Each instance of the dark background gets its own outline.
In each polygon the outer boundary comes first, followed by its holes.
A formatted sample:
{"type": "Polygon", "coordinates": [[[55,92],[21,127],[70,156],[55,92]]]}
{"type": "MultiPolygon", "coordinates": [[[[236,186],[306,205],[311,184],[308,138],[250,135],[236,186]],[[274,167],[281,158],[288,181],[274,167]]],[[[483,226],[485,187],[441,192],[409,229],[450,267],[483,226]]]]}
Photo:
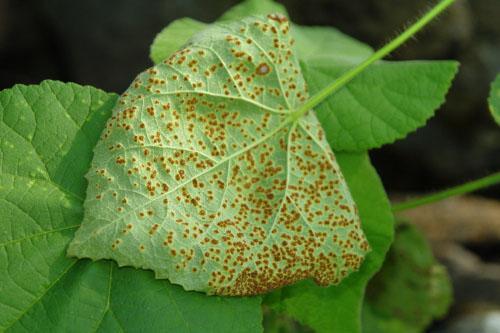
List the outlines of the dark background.
{"type": "MultiPolygon", "coordinates": [[[[139,72],[150,66],[149,47],[156,33],[174,19],[189,16],[209,23],[238,1],[232,0],[207,1],[199,0],[164,0],[160,1],[108,0],[65,1],[61,0],[0,0],[0,90],[18,83],[37,83],[47,78],[92,85],[108,91],[122,92],[139,72]]],[[[462,64],[446,103],[429,124],[404,140],[371,153],[374,162],[389,192],[417,192],[435,190],[479,177],[500,169],[500,132],[488,114],[486,100],[490,83],[500,68],[500,6],[498,0],[475,0],[456,4],[414,40],[406,44],[390,57],[394,60],[415,59],[458,59],[462,64]]],[[[381,46],[431,5],[430,2],[419,0],[308,0],[286,0],[281,2],[286,5],[293,21],[307,25],[331,25],[376,48],[381,46]]],[[[486,190],[481,193],[491,197],[500,197],[499,186],[486,190]]]]}

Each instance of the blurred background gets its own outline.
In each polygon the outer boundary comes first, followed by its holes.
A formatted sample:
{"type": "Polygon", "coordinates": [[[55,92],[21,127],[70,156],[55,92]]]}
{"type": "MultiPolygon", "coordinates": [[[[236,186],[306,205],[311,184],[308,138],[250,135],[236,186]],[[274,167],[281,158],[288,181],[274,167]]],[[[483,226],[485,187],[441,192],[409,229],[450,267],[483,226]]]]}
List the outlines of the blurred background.
{"type": "MultiPolygon", "coordinates": [[[[238,0],[204,0],[107,0],[66,1],[60,0],[0,0],[0,90],[18,83],[35,84],[45,79],[54,79],[92,85],[108,91],[123,92],[137,74],[152,64],[149,58],[149,46],[157,33],[172,20],[187,16],[206,22],[213,21],[238,0]]],[[[461,62],[460,71],[444,105],[428,125],[395,144],[371,152],[371,156],[389,194],[394,198],[438,190],[500,170],[500,130],[488,113],[486,101],[491,81],[500,70],[500,0],[495,0],[460,1],[423,32],[392,55],[390,60],[427,59],[455,59],[461,62]]],[[[454,286],[455,302],[448,316],[428,329],[434,332],[478,332],[484,321],[496,321],[500,331],[500,185],[478,192],[473,196],[451,200],[422,209],[411,211],[406,215],[429,239],[437,257],[448,267],[454,286]]],[[[281,0],[288,10],[292,20],[303,25],[331,25],[377,49],[414,18],[427,9],[431,2],[419,0],[281,0]]]]}

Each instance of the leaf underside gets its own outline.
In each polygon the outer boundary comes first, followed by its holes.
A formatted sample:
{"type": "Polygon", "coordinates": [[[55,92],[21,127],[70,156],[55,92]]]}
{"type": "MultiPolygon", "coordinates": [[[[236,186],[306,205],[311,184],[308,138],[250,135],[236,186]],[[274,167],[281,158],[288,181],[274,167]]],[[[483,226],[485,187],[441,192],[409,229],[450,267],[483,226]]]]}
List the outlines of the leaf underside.
{"type": "Polygon", "coordinates": [[[288,21],[281,14],[264,17],[251,17],[237,22],[215,25],[193,37],[187,46],[163,62],[141,74],[121,97],[94,152],[94,159],[87,177],[89,181],[83,222],[68,250],[69,255],[94,259],[111,258],[123,265],[152,269],[158,278],[167,278],[189,290],[226,295],[254,295],[307,278],[312,278],[320,285],[336,284],[351,272],[358,269],[369,247],[361,229],[357,210],[324,133],[313,112],[295,121],[291,114],[308,96],[297,60],[292,52],[288,21]]]}

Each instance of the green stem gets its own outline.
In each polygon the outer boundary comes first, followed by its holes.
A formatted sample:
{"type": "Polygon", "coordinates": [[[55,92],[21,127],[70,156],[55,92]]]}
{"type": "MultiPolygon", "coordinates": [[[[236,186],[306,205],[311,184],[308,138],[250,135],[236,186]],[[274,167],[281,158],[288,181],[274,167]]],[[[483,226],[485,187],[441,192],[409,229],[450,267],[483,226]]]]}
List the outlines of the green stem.
{"type": "Polygon", "coordinates": [[[392,210],[396,212],[410,209],[435,202],[448,198],[452,196],[460,195],[472,192],[479,189],[494,185],[500,183],[500,171],[490,175],[471,182],[461,185],[433,194],[393,205],[392,210]]]}
{"type": "Polygon", "coordinates": [[[441,0],[438,4],[429,11],[416,22],[410,26],[401,34],[376,52],[357,66],[349,70],[329,85],[324,88],[308,100],[299,108],[293,112],[292,117],[293,121],[301,117],[309,110],[313,108],[342,87],[362,72],[373,63],[385,57],[414,35],[449,6],[454,3],[455,0],[441,0]]]}

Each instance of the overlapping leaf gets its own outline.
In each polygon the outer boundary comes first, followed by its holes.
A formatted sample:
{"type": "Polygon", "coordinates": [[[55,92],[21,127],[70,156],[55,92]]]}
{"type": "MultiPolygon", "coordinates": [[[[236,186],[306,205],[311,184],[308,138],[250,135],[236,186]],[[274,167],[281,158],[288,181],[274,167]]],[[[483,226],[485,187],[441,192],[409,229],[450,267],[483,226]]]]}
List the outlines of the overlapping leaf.
{"type": "Polygon", "coordinates": [[[440,318],[445,315],[452,301],[452,288],[450,279],[444,267],[435,261],[431,250],[424,237],[415,227],[407,224],[401,224],[398,228],[394,242],[382,269],[370,282],[368,286],[363,319],[363,331],[370,333],[376,333],[423,332],[433,319],[440,318]]]}
{"type": "Polygon", "coordinates": [[[348,277],[338,286],[323,288],[316,286],[308,281],[304,281],[284,288],[266,297],[265,302],[278,312],[284,313],[319,332],[361,332],[361,316],[364,294],[366,286],[371,277],[380,269],[393,238],[394,221],[390,205],[381,182],[366,153],[336,153],[338,161],[343,171],[354,199],[359,208],[363,229],[372,248],[359,272],[348,277]]]}
{"type": "MultiPolygon", "coordinates": [[[[334,96],[317,107],[318,118],[323,125],[332,148],[336,150],[359,151],[379,147],[387,143],[391,143],[406,136],[425,124],[428,119],[433,116],[434,112],[445,100],[446,93],[457,70],[457,63],[452,61],[409,61],[407,62],[382,62],[371,66],[369,70],[359,75],[352,83],[348,84],[334,96]]],[[[343,65],[333,66],[327,66],[305,63],[302,67],[311,91],[318,91],[328,83],[336,79],[348,66],[343,65]]]]}
{"type": "Polygon", "coordinates": [[[95,156],[88,177],[90,183],[85,206],[85,219],[69,249],[71,255],[95,259],[112,258],[120,264],[152,269],[158,278],[166,278],[190,290],[229,295],[258,294],[311,276],[320,285],[336,284],[359,266],[369,247],[361,230],[357,210],[319,123],[312,112],[297,120],[293,111],[307,99],[307,93],[298,63],[292,52],[288,21],[280,14],[263,17],[251,17],[233,23],[216,25],[195,36],[187,46],[163,62],[140,75],[119,101],[95,150],[95,156]]]}
{"type": "MultiPolygon", "coordinates": [[[[403,138],[425,124],[444,101],[446,94],[457,71],[458,65],[455,61],[382,61],[369,68],[346,86],[317,107],[316,112],[333,150],[342,151],[361,152],[387,144],[403,138]]],[[[292,32],[296,42],[295,47],[305,79],[312,93],[316,92],[338,78],[349,69],[360,63],[371,55],[373,51],[370,47],[330,27],[308,27],[293,25],[292,32]]],[[[157,62],[167,57],[178,47],[186,42],[186,37],[203,29],[209,25],[190,19],[179,19],[160,32],[151,47],[153,61],[157,62]]],[[[260,7],[257,1],[245,1],[239,5],[250,13],[260,13],[274,4],[270,1],[263,1],[260,7]]],[[[225,19],[240,19],[243,12],[240,8],[221,18],[225,19]]]]}
{"type": "Polygon", "coordinates": [[[491,88],[488,100],[490,111],[495,121],[500,125],[500,73],[493,82],[491,86],[491,88]]]}
{"type": "Polygon", "coordinates": [[[66,249],[83,217],[83,199],[85,195],[86,183],[83,176],[90,164],[93,150],[117,97],[94,88],[45,80],[40,86],[16,86],[0,93],[0,331],[29,331],[72,332],[163,330],[178,332],[261,332],[260,298],[230,298],[208,297],[199,293],[187,292],[165,281],[155,280],[151,272],[119,268],[112,262],[77,261],[66,257],[66,249]]]}

